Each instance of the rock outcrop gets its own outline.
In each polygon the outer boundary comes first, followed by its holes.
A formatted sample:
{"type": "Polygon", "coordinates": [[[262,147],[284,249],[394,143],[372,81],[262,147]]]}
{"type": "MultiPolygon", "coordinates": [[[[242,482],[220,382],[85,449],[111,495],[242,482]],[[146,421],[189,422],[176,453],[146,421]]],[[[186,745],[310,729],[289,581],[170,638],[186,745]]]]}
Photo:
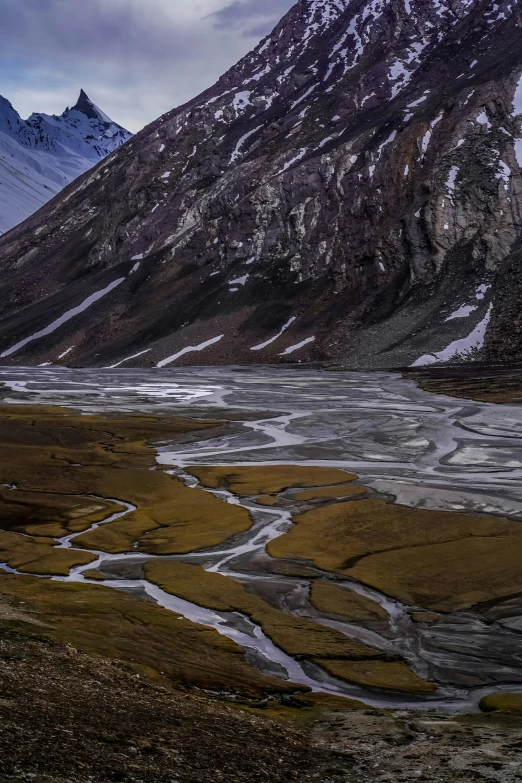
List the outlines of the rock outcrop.
{"type": "Polygon", "coordinates": [[[4,363],[159,367],[187,364],[317,361],[342,362],[355,367],[383,367],[476,357],[491,349],[497,357],[511,351],[497,303],[521,229],[522,169],[522,18],[519,0],[300,0],[266,39],[204,94],[153,123],[19,228],[0,240],[0,354],[4,363]]]}

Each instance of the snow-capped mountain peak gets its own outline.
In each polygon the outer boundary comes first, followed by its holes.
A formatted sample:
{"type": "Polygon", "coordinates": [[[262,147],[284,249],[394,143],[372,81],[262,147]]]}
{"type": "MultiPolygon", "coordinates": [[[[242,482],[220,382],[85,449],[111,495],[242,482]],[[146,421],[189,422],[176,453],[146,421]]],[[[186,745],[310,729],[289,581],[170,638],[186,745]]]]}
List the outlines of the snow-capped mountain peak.
{"type": "Polygon", "coordinates": [[[95,162],[109,154],[131,137],[130,133],[114,122],[88,98],[82,88],[77,104],[72,108],[67,108],[62,115],[49,115],[42,113],[34,113],[27,122],[28,130],[28,142],[44,149],[54,151],[59,155],[61,146],[95,162]]]}
{"type": "Polygon", "coordinates": [[[22,120],[9,101],[0,95],[0,132],[9,134],[10,135],[16,135],[20,130],[23,124],[22,120]]]}
{"type": "Polygon", "coordinates": [[[90,168],[131,138],[132,134],[113,121],[91,101],[82,89],[77,103],[60,115],[50,115],[43,113],[34,113],[24,122],[8,100],[0,95],[0,234],[13,227],[38,209],[74,179],[90,168]]]}
{"type": "Polygon", "coordinates": [[[75,106],[65,111],[70,112],[77,111],[85,114],[88,118],[111,124],[114,122],[98,107],[92,102],[83,89],[81,89],[79,98],[75,106]]]}

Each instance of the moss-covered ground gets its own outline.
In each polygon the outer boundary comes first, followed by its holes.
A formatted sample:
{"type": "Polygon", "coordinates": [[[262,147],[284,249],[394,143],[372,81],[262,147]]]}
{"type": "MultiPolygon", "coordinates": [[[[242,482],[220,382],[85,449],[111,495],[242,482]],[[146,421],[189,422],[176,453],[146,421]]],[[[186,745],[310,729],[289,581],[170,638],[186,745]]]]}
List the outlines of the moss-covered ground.
{"type": "Polygon", "coordinates": [[[203,486],[214,489],[226,489],[240,496],[267,495],[273,495],[290,488],[317,487],[343,484],[350,480],[356,480],[356,476],[340,470],[321,467],[312,467],[293,465],[278,465],[274,466],[218,467],[211,466],[188,467],[186,471],[197,477],[203,486]]]}
{"type": "Polygon", "coordinates": [[[316,580],[311,584],[310,602],[313,606],[324,614],[341,616],[347,620],[364,622],[385,621],[389,620],[389,615],[380,605],[368,598],[353,591],[323,580],[316,580]]]}
{"type": "Polygon", "coordinates": [[[293,499],[299,502],[322,501],[322,500],[339,499],[360,497],[366,494],[365,488],[352,483],[347,484],[342,484],[335,486],[311,489],[298,492],[293,495],[293,499]]]}
{"type": "Polygon", "coordinates": [[[480,703],[480,707],[483,712],[509,712],[522,714],[522,692],[518,693],[504,693],[494,694],[483,698],[480,703]]]}
{"type": "Polygon", "coordinates": [[[150,470],[155,467],[155,451],[148,443],[153,440],[215,427],[219,422],[136,415],[120,417],[85,416],[67,409],[24,406],[2,406],[0,410],[0,484],[15,485],[18,489],[0,488],[0,527],[13,535],[0,537],[0,555],[12,567],[40,574],[43,568],[33,568],[35,560],[44,559],[52,566],[47,573],[67,573],[67,566],[90,562],[90,555],[49,551],[55,546],[50,539],[85,530],[122,508],[109,501],[96,498],[123,500],[138,507],[135,512],[75,539],[75,546],[113,553],[129,552],[138,541],[138,549],[155,554],[177,554],[221,543],[230,536],[249,529],[251,521],[247,511],[222,502],[206,492],[190,490],[180,481],[163,472],[150,470]],[[21,534],[36,536],[41,540],[23,539],[21,534]]]}
{"type": "Polygon", "coordinates": [[[271,542],[267,549],[273,557],[299,559],[312,562],[321,569],[351,577],[407,604],[445,612],[468,608],[478,603],[522,592],[522,525],[516,521],[478,514],[433,511],[403,507],[372,498],[324,506],[294,517],[295,526],[285,535],[271,542]]]}

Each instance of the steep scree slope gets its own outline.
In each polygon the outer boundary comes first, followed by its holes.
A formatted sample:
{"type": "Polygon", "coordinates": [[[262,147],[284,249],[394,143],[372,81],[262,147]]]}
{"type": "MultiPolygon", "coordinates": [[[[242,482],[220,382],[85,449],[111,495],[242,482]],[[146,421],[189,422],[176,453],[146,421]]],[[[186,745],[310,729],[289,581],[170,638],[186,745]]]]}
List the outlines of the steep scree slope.
{"type": "MultiPolygon", "coordinates": [[[[503,284],[496,271],[504,269],[520,235],[522,186],[522,23],[519,0],[300,0],[265,40],[202,95],[152,124],[19,228],[0,241],[0,353],[3,363],[142,366],[311,360],[344,361],[356,366],[387,366],[477,356],[484,342],[491,347],[497,297],[503,284]]],[[[493,351],[504,351],[502,333],[493,351]]]]}
{"type": "Polygon", "coordinates": [[[44,114],[34,114],[25,122],[7,100],[0,95],[0,234],[4,233],[36,211],[74,179],[89,169],[130,138],[132,134],[115,123],[93,104],[82,89],[78,103],[58,117],[44,114]]]}

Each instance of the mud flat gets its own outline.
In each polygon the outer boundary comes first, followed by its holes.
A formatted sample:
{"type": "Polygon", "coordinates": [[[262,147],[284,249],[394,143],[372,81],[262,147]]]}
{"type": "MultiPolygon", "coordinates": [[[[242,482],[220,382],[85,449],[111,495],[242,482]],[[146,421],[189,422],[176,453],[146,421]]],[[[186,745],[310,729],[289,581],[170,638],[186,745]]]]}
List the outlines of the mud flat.
{"type": "Polygon", "coordinates": [[[467,364],[449,365],[443,367],[431,366],[421,369],[411,369],[404,371],[404,376],[417,382],[424,391],[442,394],[465,399],[502,404],[522,404],[522,363],[505,363],[487,364],[476,362],[467,364]]]}

